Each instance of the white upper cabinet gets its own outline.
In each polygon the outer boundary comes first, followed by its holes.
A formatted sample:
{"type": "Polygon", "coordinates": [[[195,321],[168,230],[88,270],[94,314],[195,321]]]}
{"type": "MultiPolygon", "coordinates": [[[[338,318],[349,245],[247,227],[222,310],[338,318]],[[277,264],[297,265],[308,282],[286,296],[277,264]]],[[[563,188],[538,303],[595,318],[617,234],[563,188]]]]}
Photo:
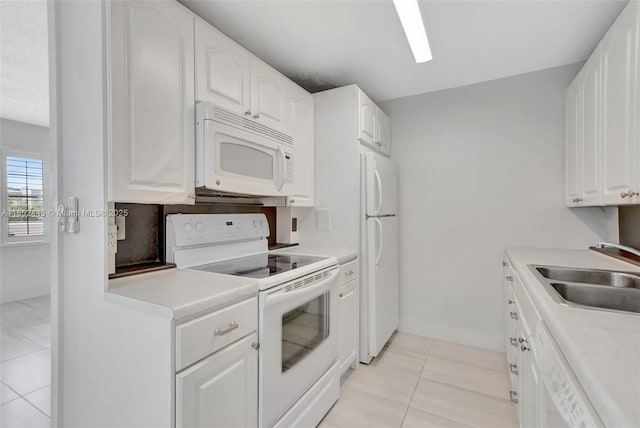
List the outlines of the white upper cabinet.
{"type": "Polygon", "coordinates": [[[209,102],[241,115],[251,115],[251,107],[250,103],[251,55],[245,50],[222,33],[199,18],[195,18],[195,70],[196,76],[195,85],[196,97],[198,101],[209,102]]]}
{"type": "Polygon", "coordinates": [[[363,143],[375,148],[377,148],[376,141],[376,135],[377,119],[376,121],[378,107],[373,102],[362,90],[358,90],[358,139],[363,143]]]}
{"type": "Polygon", "coordinates": [[[582,151],[582,142],[580,137],[581,127],[581,109],[580,86],[580,76],[578,76],[568,88],[566,94],[565,161],[565,183],[566,187],[565,192],[567,206],[575,206],[579,205],[582,195],[581,172],[579,168],[581,163],[582,151]]]}
{"type": "Polygon", "coordinates": [[[390,119],[381,109],[377,108],[376,117],[377,122],[376,133],[376,145],[380,151],[390,157],[391,151],[391,138],[390,119]]]}
{"type": "Polygon", "coordinates": [[[287,196],[287,206],[314,206],[315,168],[314,162],[315,156],[315,118],[314,99],[311,94],[294,84],[289,82],[288,97],[292,135],[295,152],[293,176],[293,183],[285,185],[284,192],[287,196]]]}
{"type": "Polygon", "coordinates": [[[264,125],[284,133],[288,133],[287,89],[290,84],[289,80],[274,69],[255,57],[251,57],[251,113],[253,118],[264,125]]]}
{"type": "Polygon", "coordinates": [[[566,106],[566,202],[568,206],[618,205],[640,203],[640,71],[640,2],[631,1],[616,20],[567,91],[566,106]]]}
{"type": "Polygon", "coordinates": [[[640,190],[638,177],[639,173],[638,152],[639,148],[637,131],[638,119],[637,101],[638,97],[638,46],[639,22],[638,5],[636,1],[635,6],[631,4],[621,15],[602,41],[602,178],[602,198],[604,204],[625,204],[639,202],[637,194],[640,190]]]}
{"type": "Polygon", "coordinates": [[[194,33],[194,16],[177,2],[118,1],[107,3],[109,19],[108,24],[109,91],[110,103],[108,110],[110,123],[109,142],[109,200],[119,202],[152,203],[194,203],[194,33]]]}
{"type": "Polygon", "coordinates": [[[585,65],[582,72],[583,74],[580,80],[581,94],[581,109],[582,117],[580,122],[581,128],[582,145],[581,168],[579,169],[582,186],[581,205],[598,205],[600,201],[599,146],[599,135],[600,123],[599,118],[600,102],[599,98],[600,78],[600,49],[597,48],[585,65]]]}
{"type": "Polygon", "coordinates": [[[358,105],[357,112],[357,136],[360,142],[390,157],[391,149],[390,119],[362,90],[357,89],[357,101],[358,105]]]}

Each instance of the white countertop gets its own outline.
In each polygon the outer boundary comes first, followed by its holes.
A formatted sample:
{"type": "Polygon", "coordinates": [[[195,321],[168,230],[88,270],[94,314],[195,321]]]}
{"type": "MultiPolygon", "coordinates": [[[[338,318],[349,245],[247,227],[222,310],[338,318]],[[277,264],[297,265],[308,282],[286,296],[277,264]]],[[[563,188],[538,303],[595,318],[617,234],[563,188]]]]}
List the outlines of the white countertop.
{"type": "Polygon", "coordinates": [[[541,317],[551,332],[604,424],[609,427],[640,427],[640,315],[562,306],[554,302],[542,285],[526,265],[533,264],[640,272],[638,267],[592,251],[521,248],[508,248],[506,252],[518,276],[524,285],[541,317]]]}
{"type": "Polygon", "coordinates": [[[256,280],[213,273],[188,270],[175,268],[109,280],[109,290],[105,293],[106,299],[116,303],[124,304],[132,307],[176,319],[187,317],[205,311],[216,309],[237,301],[257,295],[258,285],[256,280]]]}
{"type": "Polygon", "coordinates": [[[300,254],[307,255],[326,256],[328,257],[333,256],[337,258],[339,264],[342,265],[358,258],[358,252],[353,250],[334,248],[325,248],[309,247],[302,245],[296,245],[298,246],[287,247],[271,251],[275,253],[290,254],[300,254]]]}

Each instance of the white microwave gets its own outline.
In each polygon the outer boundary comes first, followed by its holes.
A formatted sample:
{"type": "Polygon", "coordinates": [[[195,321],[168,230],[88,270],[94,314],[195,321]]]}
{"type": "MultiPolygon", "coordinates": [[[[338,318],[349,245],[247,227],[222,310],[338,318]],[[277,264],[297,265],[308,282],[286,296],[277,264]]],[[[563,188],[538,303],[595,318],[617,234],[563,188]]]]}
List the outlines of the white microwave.
{"type": "Polygon", "coordinates": [[[196,194],[206,195],[283,196],[283,186],[293,182],[293,174],[294,150],[292,137],[263,125],[251,119],[231,112],[209,103],[196,103],[196,194]]]}

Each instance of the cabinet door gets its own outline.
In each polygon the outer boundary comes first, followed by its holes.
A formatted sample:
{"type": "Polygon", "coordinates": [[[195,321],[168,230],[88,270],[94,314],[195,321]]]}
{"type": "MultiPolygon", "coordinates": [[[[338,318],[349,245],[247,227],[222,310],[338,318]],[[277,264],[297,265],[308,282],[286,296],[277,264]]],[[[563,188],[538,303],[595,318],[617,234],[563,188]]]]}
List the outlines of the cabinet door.
{"type": "Polygon", "coordinates": [[[627,195],[629,190],[640,191],[637,185],[638,164],[637,159],[638,142],[635,133],[638,120],[634,105],[637,92],[636,58],[637,58],[638,19],[631,5],[625,9],[602,41],[602,171],[603,203],[616,205],[635,202],[636,198],[627,195]]]}
{"type": "Polygon", "coordinates": [[[358,89],[358,138],[362,143],[370,145],[372,147],[377,148],[376,141],[376,127],[377,107],[365,93],[358,89]]]}
{"type": "Polygon", "coordinates": [[[377,145],[380,151],[385,155],[390,156],[391,150],[391,139],[390,118],[382,110],[378,108],[376,114],[377,124],[376,137],[377,145]]]}
{"type": "Polygon", "coordinates": [[[258,353],[252,344],[257,343],[257,335],[253,333],[177,374],[176,379],[176,427],[208,427],[246,427],[257,426],[258,370],[258,353]]]}
{"type": "Polygon", "coordinates": [[[580,179],[582,186],[581,205],[598,205],[600,201],[600,169],[599,165],[600,135],[600,59],[601,51],[599,46],[592,55],[582,70],[581,87],[581,136],[582,160],[580,170],[580,179]]]}
{"type": "Polygon", "coordinates": [[[251,55],[236,43],[201,19],[196,17],[195,24],[195,68],[196,78],[195,83],[196,99],[200,101],[209,102],[238,114],[250,114],[250,77],[251,55]]]}
{"type": "Polygon", "coordinates": [[[354,280],[340,287],[338,291],[339,301],[339,362],[341,374],[347,371],[350,365],[356,360],[358,339],[358,280],[354,280]]]}
{"type": "Polygon", "coordinates": [[[291,132],[295,149],[292,181],[292,185],[286,184],[283,189],[284,193],[287,197],[287,204],[291,206],[313,206],[314,202],[315,170],[315,129],[314,100],[313,96],[293,83],[289,83],[289,95],[291,132]]]}
{"type": "Polygon", "coordinates": [[[108,3],[109,10],[110,106],[110,172],[110,201],[148,203],[194,203],[194,92],[193,15],[176,2],[121,1],[108,3]]]}
{"type": "Polygon", "coordinates": [[[568,88],[566,92],[565,145],[565,202],[567,206],[576,206],[580,203],[579,199],[581,196],[580,171],[582,150],[581,149],[581,137],[580,139],[581,125],[580,80],[581,75],[579,74],[568,88]]]}
{"type": "Polygon", "coordinates": [[[278,131],[288,134],[287,88],[290,83],[284,76],[268,65],[256,58],[251,56],[251,113],[253,119],[262,124],[278,131]]]}

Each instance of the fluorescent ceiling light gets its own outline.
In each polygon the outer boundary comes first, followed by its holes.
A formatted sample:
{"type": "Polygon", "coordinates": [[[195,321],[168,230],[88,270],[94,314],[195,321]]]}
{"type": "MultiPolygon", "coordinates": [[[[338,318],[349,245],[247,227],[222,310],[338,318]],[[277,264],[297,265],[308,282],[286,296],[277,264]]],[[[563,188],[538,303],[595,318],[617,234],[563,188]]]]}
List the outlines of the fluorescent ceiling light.
{"type": "Polygon", "coordinates": [[[417,63],[426,62],[432,60],[432,56],[420,10],[417,0],[393,0],[394,5],[402,25],[415,59],[417,63]]]}

